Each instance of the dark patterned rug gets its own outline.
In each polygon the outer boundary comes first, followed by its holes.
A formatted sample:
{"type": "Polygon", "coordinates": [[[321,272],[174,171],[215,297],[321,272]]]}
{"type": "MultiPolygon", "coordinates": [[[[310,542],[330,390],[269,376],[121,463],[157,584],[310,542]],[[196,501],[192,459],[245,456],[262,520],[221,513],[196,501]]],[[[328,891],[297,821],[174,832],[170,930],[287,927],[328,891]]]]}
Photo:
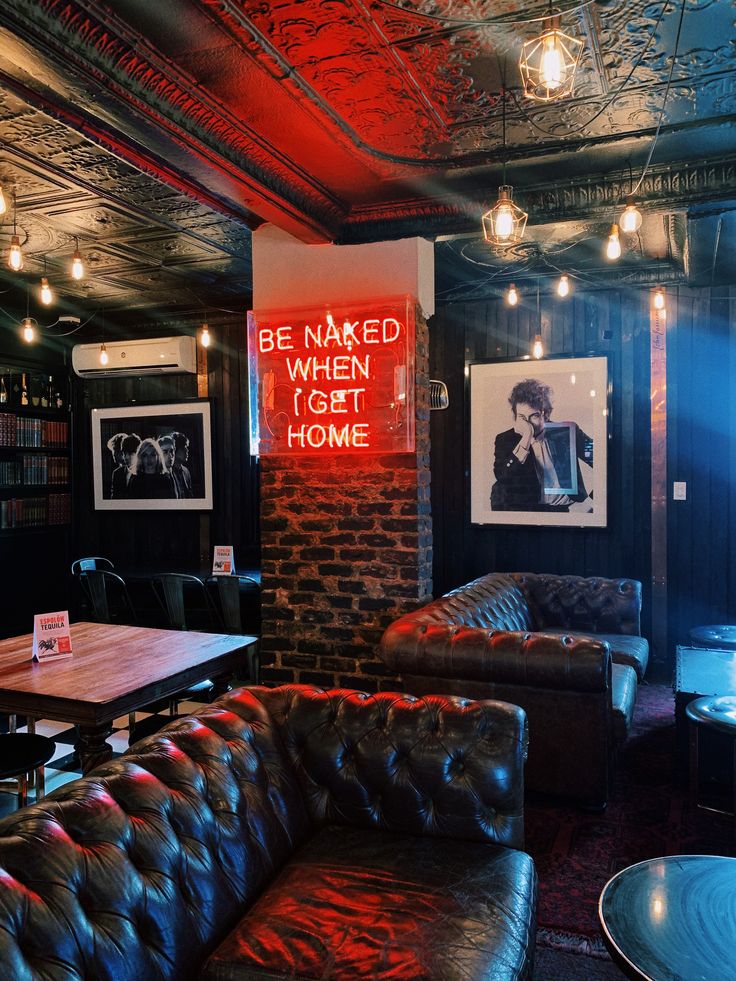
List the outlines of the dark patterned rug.
{"type": "MultiPolygon", "coordinates": [[[[674,700],[672,690],[665,685],[640,685],[632,734],[618,759],[611,798],[605,812],[594,813],[537,798],[526,801],[526,849],[535,859],[540,885],[538,946],[566,953],[588,955],[580,959],[591,967],[590,977],[609,977],[592,969],[591,958],[607,959],[598,924],[597,905],[601,889],[614,873],[641,860],[671,854],[734,854],[732,819],[689,806],[686,787],[677,777],[674,752],[674,700]]],[[[539,963],[535,978],[547,977],[539,963]]]]}

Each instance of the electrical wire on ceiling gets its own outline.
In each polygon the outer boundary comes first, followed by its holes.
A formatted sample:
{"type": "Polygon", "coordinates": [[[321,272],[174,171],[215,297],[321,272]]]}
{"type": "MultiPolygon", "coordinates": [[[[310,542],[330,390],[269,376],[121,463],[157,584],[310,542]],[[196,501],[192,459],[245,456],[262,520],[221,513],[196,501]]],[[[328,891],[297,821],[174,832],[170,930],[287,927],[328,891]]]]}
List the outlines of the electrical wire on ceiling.
{"type": "MultiPolygon", "coordinates": [[[[51,336],[58,338],[69,336],[75,333],[92,321],[99,312],[99,310],[95,310],[88,318],[77,325],[71,330],[64,332],[54,332],[51,336]]],[[[57,326],[65,326],[64,321],[60,318],[50,324],[46,325],[40,323],[37,318],[33,318],[42,330],[51,330],[57,326]]],[[[1,307],[0,312],[6,316],[15,323],[18,319],[17,315],[13,314],[1,307]]]]}
{"type": "Polygon", "coordinates": [[[662,104],[656,130],[649,153],[640,177],[636,185],[631,193],[635,195],[643,182],[651,162],[654,151],[659,137],[671,84],[675,64],[677,60],[679,52],[679,45],[686,4],[686,0],[682,0],[674,48],[673,52],[662,104]]]}

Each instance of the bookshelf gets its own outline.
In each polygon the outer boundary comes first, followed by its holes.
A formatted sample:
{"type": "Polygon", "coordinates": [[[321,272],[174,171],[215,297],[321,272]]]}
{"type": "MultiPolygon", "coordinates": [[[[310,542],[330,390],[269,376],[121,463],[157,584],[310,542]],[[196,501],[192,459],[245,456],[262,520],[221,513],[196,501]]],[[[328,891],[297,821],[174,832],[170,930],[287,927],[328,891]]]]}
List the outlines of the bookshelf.
{"type": "Polygon", "coordinates": [[[70,457],[71,423],[68,407],[68,386],[66,381],[36,367],[19,364],[0,364],[0,535],[15,534],[22,531],[67,527],[71,521],[71,461],[70,457]]]}

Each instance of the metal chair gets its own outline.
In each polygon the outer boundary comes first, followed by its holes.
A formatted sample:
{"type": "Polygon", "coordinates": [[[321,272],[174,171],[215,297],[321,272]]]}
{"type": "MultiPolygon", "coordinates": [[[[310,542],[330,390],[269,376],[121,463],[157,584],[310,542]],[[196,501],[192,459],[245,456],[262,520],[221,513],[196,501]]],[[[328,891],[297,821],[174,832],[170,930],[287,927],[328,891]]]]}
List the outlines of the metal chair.
{"type": "MultiPolygon", "coordinates": [[[[246,632],[243,627],[241,608],[242,587],[243,583],[253,584],[260,593],[260,584],[254,579],[247,576],[225,575],[211,575],[205,581],[205,585],[216,598],[216,605],[226,633],[235,634],[242,634],[246,632]]],[[[259,684],[260,664],[259,654],[256,647],[249,656],[248,675],[247,680],[252,684],[259,684]]]]}
{"type": "Polygon", "coordinates": [[[40,800],[45,794],[45,765],[55,753],[55,742],[51,739],[37,734],[21,733],[0,734],[0,781],[17,777],[19,808],[27,805],[28,780],[29,774],[35,774],[36,800],[40,800]]]}
{"type": "Polygon", "coordinates": [[[201,579],[195,576],[177,573],[166,573],[154,576],[151,580],[154,592],[166,616],[170,629],[180,630],[199,629],[214,631],[221,627],[218,614],[201,579]]]}
{"type": "Polygon", "coordinates": [[[130,599],[125,581],[117,574],[106,569],[88,569],[79,573],[79,579],[88,594],[95,620],[101,623],[116,623],[137,624],[137,617],[132,603],[130,599]]]}
{"type": "MultiPolygon", "coordinates": [[[[169,628],[175,630],[202,629],[212,632],[220,628],[217,611],[213,605],[202,580],[195,576],[177,573],[165,573],[153,577],[151,581],[154,592],[166,616],[169,628]]],[[[170,703],[171,716],[175,715],[178,701],[193,697],[211,699],[215,686],[212,680],[208,679],[179,692],[170,703]]]]}

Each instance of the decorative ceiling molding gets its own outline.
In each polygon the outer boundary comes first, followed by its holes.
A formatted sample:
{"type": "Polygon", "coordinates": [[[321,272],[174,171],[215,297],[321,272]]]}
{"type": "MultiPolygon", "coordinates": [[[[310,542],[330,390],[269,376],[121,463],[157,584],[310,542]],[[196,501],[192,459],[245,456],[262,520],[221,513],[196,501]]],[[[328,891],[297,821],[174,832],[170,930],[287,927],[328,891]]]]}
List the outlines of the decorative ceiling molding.
{"type": "MultiPolygon", "coordinates": [[[[382,208],[370,207],[354,209],[345,225],[340,241],[344,243],[400,238],[416,233],[417,225],[421,227],[426,238],[447,235],[479,234],[479,216],[497,196],[497,186],[491,186],[468,197],[456,195],[442,199],[394,203],[389,212],[382,208]]],[[[514,197],[529,215],[529,225],[589,218],[612,221],[623,207],[633,180],[627,171],[560,182],[514,187],[514,197]]],[[[695,205],[732,198],[736,193],[736,153],[708,161],[651,165],[635,197],[649,210],[686,210],[695,205]]]]}

